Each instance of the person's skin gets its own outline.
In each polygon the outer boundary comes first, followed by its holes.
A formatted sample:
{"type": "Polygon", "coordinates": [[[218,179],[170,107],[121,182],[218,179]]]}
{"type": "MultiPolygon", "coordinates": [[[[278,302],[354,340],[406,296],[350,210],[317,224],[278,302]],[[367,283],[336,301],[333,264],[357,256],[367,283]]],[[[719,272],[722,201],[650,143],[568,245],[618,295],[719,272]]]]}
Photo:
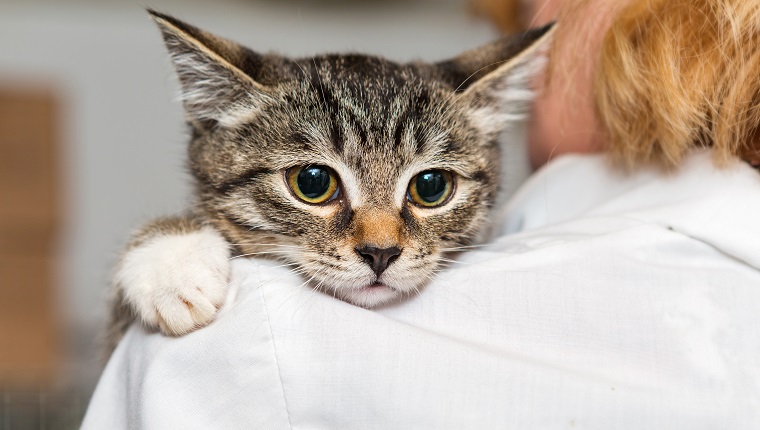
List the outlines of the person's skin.
{"type": "MultiPolygon", "coordinates": [[[[608,19],[615,7],[619,7],[622,2],[606,0],[531,0],[528,16],[533,17],[530,26],[542,25],[555,20],[562,14],[568,24],[559,24],[557,36],[558,43],[552,55],[551,76],[549,87],[539,94],[532,108],[528,134],[528,150],[532,167],[538,168],[554,157],[564,153],[585,153],[600,150],[604,144],[601,134],[597,130],[592,99],[592,85],[594,57],[589,54],[596,51],[609,24],[608,19]],[[561,11],[562,5],[573,4],[573,12],[567,15],[561,11]]],[[[543,87],[543,75],[536,86],[543,87]]]]}

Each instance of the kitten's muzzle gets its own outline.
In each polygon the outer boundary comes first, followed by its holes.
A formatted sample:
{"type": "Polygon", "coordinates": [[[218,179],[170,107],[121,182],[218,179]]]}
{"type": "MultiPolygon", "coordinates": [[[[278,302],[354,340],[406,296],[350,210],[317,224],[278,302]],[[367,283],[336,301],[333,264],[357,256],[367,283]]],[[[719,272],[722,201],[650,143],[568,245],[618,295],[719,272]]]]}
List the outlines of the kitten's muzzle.
{"type": "Polygon", "coordinates": [[[382,273],[401,254],[402,250],[398,247],[380,248],[365,245],[365,246],[355,248],[356,253],[370,266],[377,276],[379,278],[382,273]]]}

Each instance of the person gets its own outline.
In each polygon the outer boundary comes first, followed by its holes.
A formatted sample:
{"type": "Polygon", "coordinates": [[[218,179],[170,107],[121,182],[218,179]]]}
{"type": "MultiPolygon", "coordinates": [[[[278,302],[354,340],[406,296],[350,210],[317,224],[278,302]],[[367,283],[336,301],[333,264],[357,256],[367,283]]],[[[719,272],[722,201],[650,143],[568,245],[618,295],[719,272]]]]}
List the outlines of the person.
{"type": "Polygon", "coordinates": [[[759,124],[760,113],[756,107],[756,96],[760,91],[755,76],[760,65],[755,22],[760,18],[760,6],[757,0],[629,0],[612,2],[603,0],[474,0],[475,8],[505,31],[543,24],[559,18],[561,23],[553,52],[552,66],[547,76],[538,78],[537,87],[545,87],[533,105],[529,133],[530,158],[534,169],[563,153],[606,152],[628,169],[651,163],[675,166],[692,147],[712,147],[719,165],[738,156],[756,167],[760,166],[759,124]]]}
{"type": "Polygon", "coordinates": [[[537,0],[527,3],[527,9],[524,13],[529,17],[528,25],[541,25],[558,19],[562,13],[569,17],[562,20],[552,57],[552,68],[548,72],[551,76],[537,76],[536,86],[541,87],[544,82],[550,82],[550,87],[541,91],[532,106],[528,131],[528,152],[531,165],[536,169],[554,158],[566,153],[589,153],[603,151],[603,135],[597,122],[593,99],[594,57],[589,53],[598,52],[603,36],[611,24],[611,16],[621,3],[602,0],[579,2],[556,0],[537,0]],[[566,13],[562,5],[568,8],[566,13]]]}

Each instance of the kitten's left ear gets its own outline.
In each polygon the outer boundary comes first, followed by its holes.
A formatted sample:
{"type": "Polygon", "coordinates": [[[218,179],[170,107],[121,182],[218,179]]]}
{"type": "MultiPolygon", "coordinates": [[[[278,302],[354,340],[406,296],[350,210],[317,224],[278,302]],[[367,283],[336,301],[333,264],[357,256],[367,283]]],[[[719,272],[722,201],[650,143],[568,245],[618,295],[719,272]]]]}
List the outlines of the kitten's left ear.
{"type": "Polygon", "coordinates": [[[488,45],[466,52],[451,60],[437,64],[441,68],[459,78],[461,83],[456,89],[460,103],[466,103],[473,111],[472,119],[485,134],[495,134],[500,132],[508,122],[523,119],[528,106],[534,95],[531,85],[533,79],[545,66],[548,52],[554,33],[554,23],[516,35],[505,37],[488,45]]]}

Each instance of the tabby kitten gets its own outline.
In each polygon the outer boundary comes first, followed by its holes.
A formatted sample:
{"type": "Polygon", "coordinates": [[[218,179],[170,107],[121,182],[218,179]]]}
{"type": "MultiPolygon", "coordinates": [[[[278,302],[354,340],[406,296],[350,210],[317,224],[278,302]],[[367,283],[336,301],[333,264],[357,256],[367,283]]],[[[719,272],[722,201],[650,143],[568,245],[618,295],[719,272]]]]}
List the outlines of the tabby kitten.
{"type": "Polygon", "coordinates": [[[416,291],[433,276],[445,251],[472,243],[482,229],[498,192],[500,155],[497,137],[508,122],[520,117],[532,95],[528,82],[542,65],[551,30],[547,27],[503,39],[444,62],[398,64],[379,57],[352,54],[293,59],[274,54],[259,54],[161,13],[149,11],[162,33],[179,77],[187,120],[192,130],[188,160],[196,185],[194,210],[185,217],[161,219],[142,228],[132,239],[116,273],[110,338],[115,341],[136,316],[146,326],[160,329],[164,334],[181,335],[209,323],[225,298],[231,255],[270,256],[295,265],[309,282],[353,304],[371,308],[416,291]]]}

